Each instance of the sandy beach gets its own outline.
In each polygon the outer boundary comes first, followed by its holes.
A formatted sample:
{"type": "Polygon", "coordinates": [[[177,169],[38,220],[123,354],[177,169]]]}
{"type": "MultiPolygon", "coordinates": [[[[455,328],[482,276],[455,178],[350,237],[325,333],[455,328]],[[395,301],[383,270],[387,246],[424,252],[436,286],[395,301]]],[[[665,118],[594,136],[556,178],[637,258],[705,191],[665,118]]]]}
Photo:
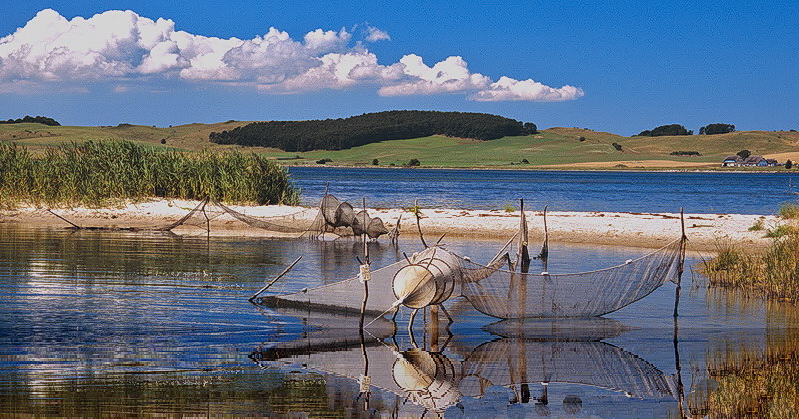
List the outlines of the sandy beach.
{"type": "MultiPolygon", "coordinates": [[[[678,213],[571,212],[550,211],[546,216],[551,242],[627,246],[657,248],[679,237],[681,228],[678,213]]],[[[173,200],[155,200],[99,209],[82,208],[64,209],[24,208],[0,211],[0,223],[43,228],[66,228],[70,226],[66,220],[81,227],[142,228],[168,225],[178,220],[199,204],[195,201],[173,200]]],[[[421,227],[428,240],[436,240],[440,236],[503,240],[509,237],[518,229],[520,212],[516,211],[491,210],[422,209],[421,227]]],[[[762,248],[770,244],[770,239],[764,237],[765,231],[748,231],[759,219],[767,230],[782,222],[778,217],[740,214],[685,214],[686,233],[689,239],[689,250],[710,252],[714,250],[719,241],[736,243],[748,249],[762,248]]],[[[210,218],[211,235],[267,237],[274,234],[245,224],[224,213],[210,218]]],[[[270,217],[297,213],[299,220],[312,221],[317,211],[312,208],[288,206],[230,206],[235,210],[254,217],[270,217]]],[[[379,216],[390,230],[402,213],[401,234],[405,237],[418,235],[413,214],[401,209],[367,209],[372,217],[379,216]]],[[[543,240],[543,213],[539,211],[526,211],[531,244],[543,240]]],[[[177,235],[205,235],[206,230],[196,225],[185,225],[173,230],[177,235]]]]}

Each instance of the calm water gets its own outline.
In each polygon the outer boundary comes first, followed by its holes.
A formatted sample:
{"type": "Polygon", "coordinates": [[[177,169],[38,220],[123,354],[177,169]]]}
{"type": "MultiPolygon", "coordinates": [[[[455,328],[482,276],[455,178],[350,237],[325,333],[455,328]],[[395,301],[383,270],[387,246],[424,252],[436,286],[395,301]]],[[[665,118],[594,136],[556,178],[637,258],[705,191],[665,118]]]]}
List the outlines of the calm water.
{"type": "MultiPolygon", "coordinates": [[[[671,314],[675,288],[670,282],[643,300],[612,315],[584,322],[541,322],[533,335],[518,333],[516,326],[480,315],[459,301],[448,306],[455,317],[452,337],[423,330],[418,320],[413,342],[405,329],[407,313],[400,317],[398,334],[359,337],[357,330],[345,328],[353,319],[337,319],[333,330],[315,329],[312,317],[278,314],[249,303],[246,298],[298,256],[305,256],[280,289],[293,290],[355,275],[360,248],[357,243],[225,238],[198,239],[170,235],[79,232],[17,228],[0,225],[0,415],[31,414],[57,416],[166,415],[228,415],[273,416],[292,412],[325,417],[417,416],[438,414],[448,417],[679,417],[678,393],[686,396],[685,406],[696,408],[719,377],[712,372],[737,360],[777,355],[798,336],[788,311],[771,309],[757,302],[707,294],[686,273],[676,351],[671,314]],[[373,379],[368,404],[359,395],[357,377],[365,373],[373,379]],[[676,380],[678,356],[681,361],[680,380],[676,380]]],[[[554,246],[550,257],[549,272],[589,270],[620,263],[643,252],[637,249],[554,246]]],[[[397,247],[375,243],[371,249],[374,265],[383,266],[419,249],[418,242],[407,240],[397,247]]],[[[489,260],[502,243],[450,241],[448,247],[475,260],[489,260]]]]}
{"type": "Polygon", "coordinates": [[[324,192],[324,185],[329,182],[331,193],[349,202],[359,202],[365,195],[368,206],[398,208],[411,206],[416,198],[423,207],[483,209],[500,209],[509,204],[517,207],[519,198],[525,199],[528,208],[541,208],[547,204],[551,210],[649,212],[679,212],[680,207],[691,213],[717,213],[774,214],[782,203],[799,201],[799,175],[782,173],[652,172],[468,170],[307,167],[293,167],[289,170],[296,184],[302,188],[304,204],[313,205],[318,203],[324,192]]]}

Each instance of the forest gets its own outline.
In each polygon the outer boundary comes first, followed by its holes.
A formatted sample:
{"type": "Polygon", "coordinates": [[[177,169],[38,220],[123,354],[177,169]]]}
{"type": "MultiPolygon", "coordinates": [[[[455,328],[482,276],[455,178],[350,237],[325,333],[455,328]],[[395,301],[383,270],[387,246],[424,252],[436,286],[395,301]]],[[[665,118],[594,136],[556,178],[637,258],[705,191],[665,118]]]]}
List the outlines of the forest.
{"type": "Polygon", "coordinates": [[[491,140],[507,136],[517,136],[537,134],[537,126],[530,122],[526,123],[496,115],[480,113],[425,111],[405,111],[369,113],[347,118],[300,121],[279,121],[257,122],[228,131],[212,132],[209,137],[211,142],[221,144],[234,144],[248,146],[270,147],[292,152],[301,152],[315,150],[341,150],[381,141],[418,138],[435,135],[482,140],[491,140]]]}

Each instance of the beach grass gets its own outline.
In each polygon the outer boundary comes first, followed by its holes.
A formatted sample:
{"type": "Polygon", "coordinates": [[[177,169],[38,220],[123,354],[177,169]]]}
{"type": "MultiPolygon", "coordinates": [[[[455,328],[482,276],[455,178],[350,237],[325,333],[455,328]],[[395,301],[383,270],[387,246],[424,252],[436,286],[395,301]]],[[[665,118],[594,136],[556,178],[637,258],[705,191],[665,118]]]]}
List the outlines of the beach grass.
{"type": "Polygon", "coordinates": [[[33,154],[25,147],[10,143],[0,143],[0,206],[10,208],[25,205],[60,207],[81,205],[91,207],[100,207],[119,200],[139,200],[149,198],[202,199],[208,197],[231,203],[264,204],[296,204],[299,199],[299,192],[290,181],[285,169],[257,154],[234,151],[219,153],[207,152],[187,153],[153,145],[140,144],[128,141],[109,140],[78,143],[47,147],[42,154],[33,154]]]}
{"type": "Polygon", "coordinates": [[[740,247],[725,241],[718,241],[716,257],[703,261],[699,271],[707,277],[709,286],[740,290],[748,294],[761,295],[773,299],[799,301],[799,227],[794,223],[789,224],[781,224],[768,231],[766,235],[774,238],[769,247],[762,253],[750,254],[740,247]]]}

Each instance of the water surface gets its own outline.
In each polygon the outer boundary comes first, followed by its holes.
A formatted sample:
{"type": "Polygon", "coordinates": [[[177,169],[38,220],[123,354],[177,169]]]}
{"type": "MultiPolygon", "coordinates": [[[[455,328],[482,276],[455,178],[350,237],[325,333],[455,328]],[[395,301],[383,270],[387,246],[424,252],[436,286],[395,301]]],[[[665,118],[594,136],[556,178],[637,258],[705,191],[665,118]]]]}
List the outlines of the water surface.
{"type": "Polygon", "coordinates": [[[528,208],[541,208],[547,204],[551,210],[576,211],[676,212],[683,206],[688,213],[715,213],[774,214],[781,203],[799,201],[799,175],[788,173],[672,172],[549,171],[519,170],[411,169],[312,167],[292,167],[288,170],[294,181],[302,189],[304,205],[316,205],[324,194],[324,184],[329,183],[330,192],[342,199],[357,203],[365,196],[369,207],[409,208],[417,198],[421,206],[431,208],[499,209],[507,205],[518,206],[518,198],[526,199],[528,208]]]}
{"type": "MultiPolygon", "coordinates": [[[[277,288],[286,292],[355,275],[362,245],[353,241],[331,242],[237,238],[190,238],[164,234],[135,234],[0,227],[0,414],[35,414],[59,416],[110,416],[115,414],[272,416],[292,412],[333,417],[410,416],[434,413],[449,417],[595,416],[600,417],[678,417],[677,382],[682,381],[684,395],[696,403],[715,365],[727,359],[750,358],[774,350],[774,335],[793,343],[792,316],[769,316],[769,308],[758,301],[706,295],[686,273],[675,352],[673,320],[674,285],[669,283],[645,299],[611,315],[587,323],[551,322],[536,325],[534,336],[476,312],[461,301],[447,305],[455,318],[451,338],[441,329],[437,335],[417,324],[413,338],[406,332],[407,312],[401,314],[396,336],[361,336],[342,319],[331,331],[311,327],[315,318],[301,313],[297,317],[251,305],[246,298],[300,254],[305,258],[277,288]],[[357,378],[365,372],[373,379],[368,405],[360,393],[357,378]],[[432,368],[434,380],[424,385],[411,380],[418,368],[432,368]],[[678,379],[678,358],[683,361],[678,379]]],[[[604,247],[552,246],[549,272],[582,271],[613,265],[642,254],[645,250],[604,247]]],[[[370,246],[374,266],[389,264],[421,248],[415,240],[407,239],[395,247],[380,242],[370,246]]],[[[502,244],[497,242],[448,241],[449,248],[477,260],[489,260],[502,244]]]]}

